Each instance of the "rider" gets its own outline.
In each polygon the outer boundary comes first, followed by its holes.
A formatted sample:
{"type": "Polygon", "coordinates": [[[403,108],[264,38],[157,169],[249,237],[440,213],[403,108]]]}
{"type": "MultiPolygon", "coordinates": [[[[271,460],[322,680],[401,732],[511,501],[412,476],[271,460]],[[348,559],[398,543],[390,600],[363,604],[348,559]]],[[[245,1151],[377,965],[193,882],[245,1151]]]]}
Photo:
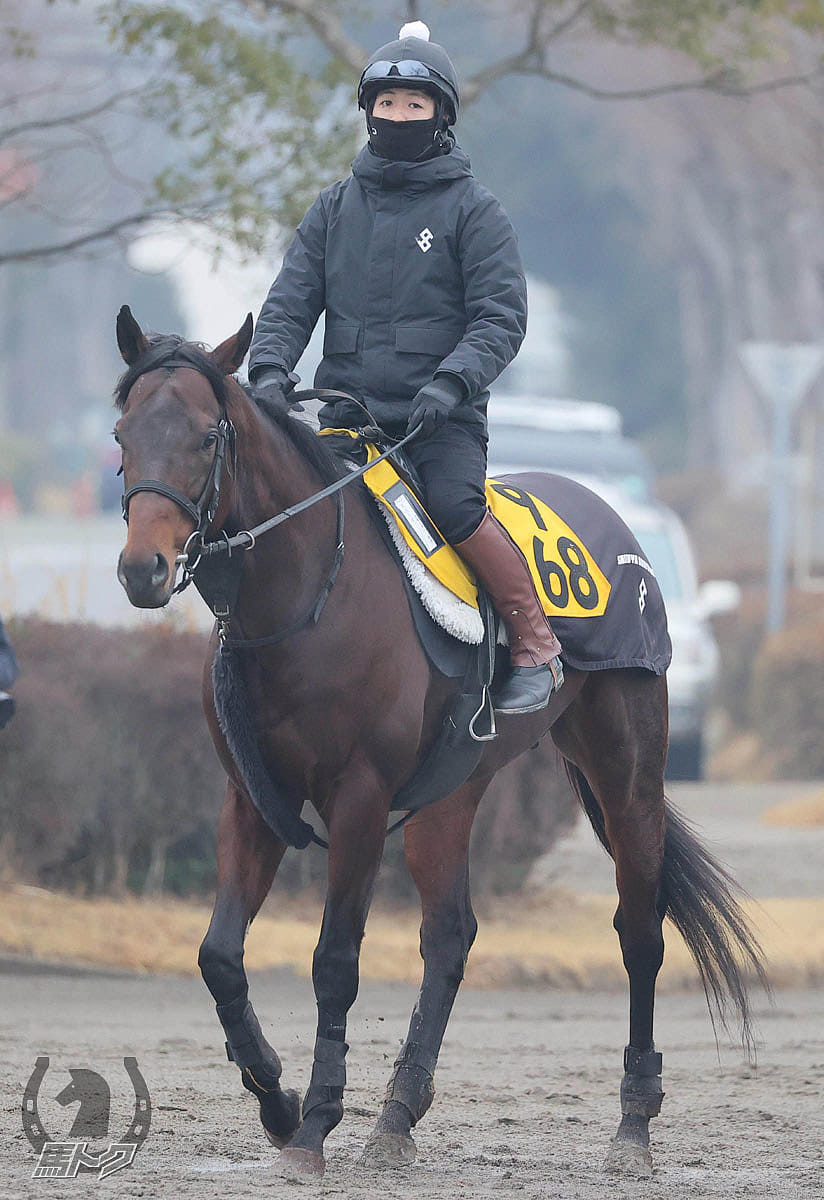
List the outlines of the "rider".
{"type": "MultiPolygon", "coordinates": [[[[459,94],[455,68],[443,47],[429,41],[429,29],[420,21],[403,26],[399,38],[374,52],[359,81],[358,104],[365,110],[368,141],[352,163],[352,176],[324,188],[301,222],[260,313],[250,351],[249,376],[261,396],[281,406],[298,378],[292,372],[325,308],[324,357],[315,376],[315,387],[345,390],[361,399],[387,434],[397,438],[420,424],[420,433],[405,449],[421,480],[431,518],[483,583],[507,629],[513,670],[493,699],[499,712],[530,712],[544,707],[563,679],[559,643],[543,612],[524,556],[485,504],[488,387],[517,354],[526,329],[526,286],[515,233],[500,203],[474,179],[469,161],[449,130],[458,116],[459,94]]],[[[321,407],[322,427],[364,425],[363,412],[345,400],[321,407]]]]}
{"type": "Polygon", "coordinates": [[[19,674],[19,669],[16,657],[4,629],[2,619],[0,619],[0,729],[4,728],[11,719],[15,710],[14,700],[7,690],[12,687],[19,674]]]}

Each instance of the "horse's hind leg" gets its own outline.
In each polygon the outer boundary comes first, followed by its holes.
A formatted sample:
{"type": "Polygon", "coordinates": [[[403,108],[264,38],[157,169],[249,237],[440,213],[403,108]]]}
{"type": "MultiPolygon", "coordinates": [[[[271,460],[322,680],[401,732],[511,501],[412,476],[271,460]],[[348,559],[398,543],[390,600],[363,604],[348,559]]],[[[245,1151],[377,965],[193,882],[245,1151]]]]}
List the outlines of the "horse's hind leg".
{"type": "Polygon", "coordinates": [[[218,1015],[226,1035],[227,1054],[240,1068],[243,1085],[258,1098],[263,1129],[273,1145],[282,1146],[300,1124],[300,1103],[297,1093],[280,1089],[281,1064],[278,1056],[265,1039],[248,997],[248,982],[243,963],[244,942],[249,926],[267,894],[286,848],[260,817],[250,800],[230,782],[217,831],[218,889],[211,923],[200,948],[198,962],[204,979],[215,1000],[218,1015]]]}
{"type": "Polygon", "coordinates": [[[661,1055],[655,1051],[653,1032],[654,984],[664,956],[662,921],[666,906],[661,889],[666,821],[663,785],[667,732],[667,696],[665,679],[645,672],[615,671],[591,675],[577,703],[566,713],[552,733],[560,749],[583,773],[577,779],[585,809],[614,859],[619,902],[614,920],[629,981],[630,1003],[629,1041],[624,1053],[624,1075],[621,1087],[621,1122],[607,1158],[607,1171],[650,1175],[653,1163],[649,1150],[649,1119],[659,1114],[663,1093],[661,1087],[661,1055]]]}
{"type": "Polygon", "coordinates": [[[362,1162],[374,1166],[402,1166],[414,1161],[416,1150],[410,1130],[430,1107],[434,1094],[433,1077],[444,1033],[477,929],[469,892],[468,848],[474,815],[490,779],[471,780],[445,800],[414,817],[405,827],[405,849],[408,866],[421,897],[422,909],[420,948],[424,964],[422,985],[411,1019],[408,1034],[394,1067],[381,1116],[363,1152],[362,1162]]]}

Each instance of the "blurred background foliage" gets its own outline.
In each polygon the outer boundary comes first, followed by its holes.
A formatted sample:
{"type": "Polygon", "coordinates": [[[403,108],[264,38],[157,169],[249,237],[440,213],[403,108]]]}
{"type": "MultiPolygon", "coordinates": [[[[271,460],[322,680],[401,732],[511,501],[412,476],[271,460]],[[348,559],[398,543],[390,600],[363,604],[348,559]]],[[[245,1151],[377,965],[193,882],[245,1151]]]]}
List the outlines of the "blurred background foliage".
{"type": "MultiPolygon", "coordinates": [[[[87,444],[68,468],[59,436],[69,406],[86,421],[90,442],[101,435],[101,403],[117,370],[110,323],[124,296],[158,328],[204,336],[185,325],[171,275],[140,276],[130,265],[130,245],[148,230],[178,228],[220,258],[274,261],[318,189],[344,174],[364,134],[353,93],[366,56],[409,15],[424,16],[455,57],[466,98],[457,133],[483,181],[502,198],[519,231],[528,273],[555,288],[563,314],[570,394],[616,405],[665,471],[712,462],[727,471],[730,411],[752,402],[736,372],[735,348],[743,336],[762,336],[780,308],[795,325],[817,321],[824,303],[809,262],[820,219],[824,6],[817,0],[691,0],[675,5],[657,0],[509,0],[386,7],[300,0],[152,2],[129,0],[1,0],[0,195],[5,220],[0,242],[0,427],[14,434],[48,430],[35,462],[22,442],[11,469],[28,505],[44,472],[88,469],[95,452],[87,444]],[[793,288],[817,300],[801,319],[793,288]]],[[[740,421],[742,445],[762,437],[747,414],[740,421]]]]}
{"type": "MultiPolygon", "coordinates": [[[[32,618],[12,620],[7,628],[20,662],[21,676],[15,690],[17,714],[2,736],[0,780],[0,879],[22,879],[83,895],[170,894],[201,897],[213,893],[216,879],[215,834],[226,781],[206,728],[199,700],[205,648],[203,637],[160,629],[106,630],[90,625],[51,623],[32,618]]],[[[499,775],[484,800],[473,833],[473,889],[480,896],[517,890],[531,865],[573,821],[577,806],[552,746],[543,744],[499,775]]],[[[279,887],[291,891],[325,886],[327,853],[312,847],[305,852],[289,851],[278,873],[279,887]]],[[[387,899],[410,900],[415,894],[404,865],[402,833],[388,840],[379,888],[387,899]]]]}

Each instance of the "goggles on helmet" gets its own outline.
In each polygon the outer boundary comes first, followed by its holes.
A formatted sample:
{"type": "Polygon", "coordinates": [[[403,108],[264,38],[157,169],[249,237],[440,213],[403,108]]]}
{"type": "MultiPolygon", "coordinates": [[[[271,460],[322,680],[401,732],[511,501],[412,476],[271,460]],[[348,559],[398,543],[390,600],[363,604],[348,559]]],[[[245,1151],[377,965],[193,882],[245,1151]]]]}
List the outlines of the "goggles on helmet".
{"type": "Polygon", "coordinates": [[[426,64],[416,60],[403,60],[396,62],[385,60],[379,60],[367,66],[362,76],[361,86],[368,82],[390,78],[394,75],[408,79],[416,78],[437,80],[448,84],[447,80],[436,71],[426,64]]]}

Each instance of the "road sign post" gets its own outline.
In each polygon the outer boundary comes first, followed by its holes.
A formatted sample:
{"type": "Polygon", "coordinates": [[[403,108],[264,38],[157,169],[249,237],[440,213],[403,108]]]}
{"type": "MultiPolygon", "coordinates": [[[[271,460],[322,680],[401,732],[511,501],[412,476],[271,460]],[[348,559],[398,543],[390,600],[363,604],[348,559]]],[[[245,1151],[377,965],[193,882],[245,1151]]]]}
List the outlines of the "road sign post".
{"type": "Polygon", "coordinates": [[[741,360],[755,388],[771,406],[773,416],[772,429],[769,519],[767,633],[776,632],[784,627],[786,607],[786,568],[790,499],[790,460],[793,418],[807,391],[824,364],[824,345],[798,343],[746,342],[739,349],[741,360]]]}

